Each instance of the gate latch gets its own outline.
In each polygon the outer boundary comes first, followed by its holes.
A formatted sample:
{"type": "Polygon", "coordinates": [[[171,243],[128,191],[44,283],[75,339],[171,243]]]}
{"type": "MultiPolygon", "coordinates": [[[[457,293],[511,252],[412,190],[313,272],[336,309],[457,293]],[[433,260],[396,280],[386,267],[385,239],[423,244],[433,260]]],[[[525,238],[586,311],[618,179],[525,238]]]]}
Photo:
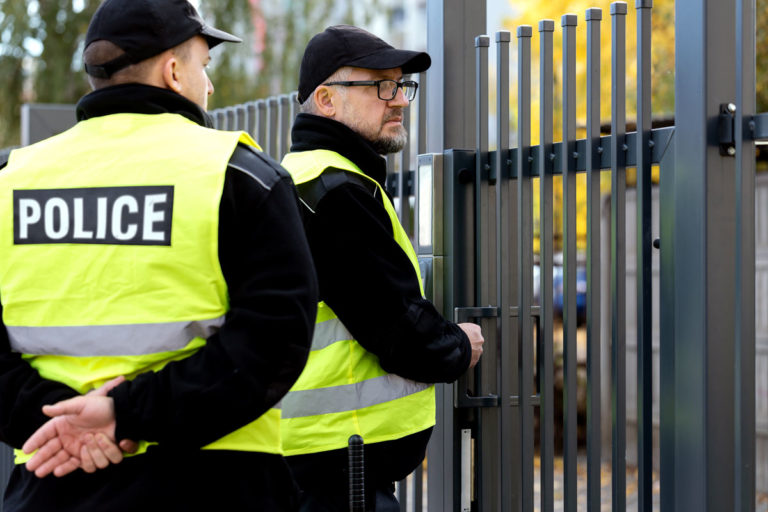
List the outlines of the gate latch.
{"type": "Polygon", "coordinates": [[[718,138],[720,154],[723,156],[735,156],[736,152],[735,143],[735,119],[736,105],[733,103],[725,103],[720,105],[720,111],[718,123],[718,138]]]}
{"type": "MultiPolygon", "coordinates": [[[[501,403],[499,395],[491,394],[480,396],[473,395],[469,390],[467,373],[459,378],[454,386],[454,407],[459,408],[488,407],[498,407],[501,403]]],[[[466,322],[473,319],[488,318],[495,318],[499,316],[499,308],[491,306],[486,307],[456,307],[454,313],[454,320],[458,323],[466,322]]],[[[475,377],[479,377],[479,367],[475,366],[475,377]]]]}

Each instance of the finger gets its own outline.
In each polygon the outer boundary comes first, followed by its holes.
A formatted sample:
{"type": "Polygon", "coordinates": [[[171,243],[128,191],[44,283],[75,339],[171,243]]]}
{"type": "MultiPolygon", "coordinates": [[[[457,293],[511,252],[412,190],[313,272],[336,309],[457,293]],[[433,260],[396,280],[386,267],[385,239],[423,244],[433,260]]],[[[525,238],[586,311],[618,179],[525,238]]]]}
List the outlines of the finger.
{"type": "Polygon", "coordinates": [[[98,445],[102,452],[111,463],[116,464],[123,460],[123,453],[117,445],[107,438],[107,436],[102,433],[98,433],[95,437],[98,445]]]}
{"type": "Polygon", "coordinates": [[[98,448],[92,435],[88,434],[84,437],[84,441],[80,451],[80,467],[87,473],[94,473],[98,467],[98,448]]]}
{"type": "Polygon", "coordinates": [[[63,450],[61,450],[54,456],[46,460],[38,467],[33,471],[38,478],[42,478],[52,473],[55,469],[57,467],[67,462],[72,457],[69,453],[63,450]]]}
{"type": "Polygon", "coordinates": [[[139,444],[136,442],[128,439],[120,440],[119,446],[123,452],[133,454],[138,450],[139,444]]]}
{"type": "Polygon", "coordinates": [[[74,457],[70,457],[69,460],[60,465],[55,468],[53,472],[54,476],[58,477],[62,477],[76,470],[80,467],[80,461],[74,457]]]}
{"type": "Polygon", "coordinates": [[[76,414],[80,413],[86,403],[84,396],[80,396],[59,402],[53,405],[47,405],[43,406],[43,413],[50,417],[54,417],[69,414],[76,414]]]}
{"type": "Polygon", "coordinates": [[[124,376],[118,376],[106,382],[99,387],[91,391],[87,394],[90,394],[102,396],[106,396],[108,393],[110,391],[122,383],[126,380],[124,376]]]}
{"type": "Polygon", "coordinates": [[[57,438],[57,433],[55,425],[52,421],[48,421],[41,427],[26,441],[22,447],[22,451],[27,454],[31,453],[44,445],[51,440],[57,438]]]}
{"type": "Polygon", "coordinates": [[[55,456],[58,452],[63,450],[63,446],[58,438],[53,438],[40,447],[38,451],[33,456],[26,464],[27,470],[34,471],[46,461],[55,456]]]}
{"type": "Polygon", "coordinates": [[[89,434],[87,437],[86,447],[90,454],[93,460],[96,467],[102,469],[108,466],[110,461],[97,441],[95,436],[89,434]]]}

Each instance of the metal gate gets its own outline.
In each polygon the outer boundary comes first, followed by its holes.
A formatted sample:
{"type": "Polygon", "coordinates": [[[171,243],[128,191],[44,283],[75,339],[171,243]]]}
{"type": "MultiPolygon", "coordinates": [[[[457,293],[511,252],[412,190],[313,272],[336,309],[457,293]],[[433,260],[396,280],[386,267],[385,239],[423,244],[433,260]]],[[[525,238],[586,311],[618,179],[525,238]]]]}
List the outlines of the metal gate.
{"type": "MultiPolygon", "coordinates": [[[[600,70],[600,35],[604,22],[601,9],[587,9],[583,17],[567,13],[560,20],[563,62],[553,63],[554,19],[539,22],[539,146],[531,146],[531,26],[518,26],[515,42],[508,31],[496,32],[495,151],[489,151],[488,35],[475,37],[474,148],[450,149],[418,156],[415,244],[425,266],[432,268],[433,297],[457,321],[475,321],[483,326],[487,345],[480,365],[454,385],[439,389],[439,421],[428,454],[428,508],[435,511],[600,510],[609,503],[612,510],[670,510],[753,510],[755,506],[754,329],[754,141],[766,138],[765,117],[754,115],[754,1],[677,0],[676,19],[677,83],[675,127],[651,127],[651,0],[636,0],[637,46],[637,131],[626,133],[626,2],[610,4],[611,70],[600,70]],[[586,174],[586,385],[585,449],[579,450],[577,414],[577,312],[576,187],[578,173],[586,174]],[[555,454],[554,340],[555,336],[553,282],[553,185],[562,186],[562,341],[563,345],[562,468],[555,454]],[[636,451],[637,491],[627,504],[627,308],[636,312],[634,374],[636,378],[636,451]],[[586,30],[586,138],[578,140],[576,126],[576,34],[586,30]],[[654,494],[653,419],[653,371],[660,377],[659,487],[654,494]],[[600,130],[600,80],[611,77],[611,124],[607,136],[600,130]],[[610,230],[601,236],[601,173],[610,172],[610,230]],[[517,119],[509,123],[510,46],[517,52],[517,119]],[[554,65],[562,65],[562,119],[553,119],[554,65]],[[629,220],[626,213],[627,171],[634,169],[636,210],[629,220]],[[657,232],[652,217],[652,167],[659,166],[657,232]],[[627,284],[627,230],[634,235],[634,281],[627,284]],[[610,450],[602,447],[601,417],[610,416],[610,450]],[[538,251],[534,253],[534,182],[538,187],[538,251]],[[601,481],[603,460],[610,460],[610,496],[606,496],[601,481]],[[656,319],[661,339],[655,366],[652,330],[656,319]],[[654,290],[651,261],[658,260],[661,275],[654,290]],[[553,143],[553,123],[562,123],[562,142],[553,143]],[[610,388],[610,410],[601,406],[602,387],[610,388]],[[510,148],[510,124],[516,127],[517,148],[510,148]],[[603,360],[608,362],[610,381],[602,382],[603,360]],[[534,270],[537,266],[539,299],[534,301],[534,270]],[[584,461],[586,476],[578,478],[579,461],[584,461]],[[654,320],[653,293],[661,304],[654,320]]],[[[439,55],[436,73],[449,77],[449,62],[439,55]]],[[[451,25],[443,2],[442,27],[451,25]]]]}

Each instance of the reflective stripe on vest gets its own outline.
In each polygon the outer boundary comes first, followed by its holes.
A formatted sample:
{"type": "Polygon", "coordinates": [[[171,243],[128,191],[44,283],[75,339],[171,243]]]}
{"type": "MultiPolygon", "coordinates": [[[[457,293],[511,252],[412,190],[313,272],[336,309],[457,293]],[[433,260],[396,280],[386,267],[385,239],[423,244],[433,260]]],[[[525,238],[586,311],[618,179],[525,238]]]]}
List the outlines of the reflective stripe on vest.
{"type": "MultiPolygon", "coordinates": [[[[389,373],[382,369],[376,356],[366,351],[353,337],[328,305],[320,301],[311,351],[305,369],[289,393],[283,399],[281,425],[284,451],[286,455],[294,455],[321,452],[346,447],[350,434],[360,434],[367,444],[398,439],[433,426],[435,422],[435,403],[434,386],[417,382],[389,373]]],[[[323,150],[287,154],[282,163],[298,185],[316,179],[327,167],[339,168],[359,175],[375,184],[392,223],[394,238],[410,259],[421,287],[421,280],[417,257],[389,199],[377,182],[368,177],[353,163],[337,153],[323,150]]]]}
{"type": "MultiPolygon", "coordinates": [[[[0,291],[3,319],[11,338],[12,347],[44,378],[59,381],[84,394],[120,374],[129,379],[195,354],[221,325],[229,308],[227,288],[218,259],[218,216],[227,164],[238,142],[256,145],[246,133],[208,130],[176,114],[116,114],[82,121],[70,130],[32,146],[13,151],[0,178],[0,244],[0,291]]],[[[279,410],[274,408],[252,422],[203,448],[280,453],[279,410]]],[[[149,445],[141,441],[140,453],[149,445]]]]}
{"type": "Polygon", "coordinates": [[[138,355],[181,350],[195,337],[206,339],[213,334],[223,325],[225,317],[221,316],[210,320],[121,325],[31,327],[27,326],[11,326],[7,327],[12,349],[17,352],[37,355],[50,354],[81,357],[99,356],[138,355]],[[104,340],[110,340],[105,345],[104,340]]]}

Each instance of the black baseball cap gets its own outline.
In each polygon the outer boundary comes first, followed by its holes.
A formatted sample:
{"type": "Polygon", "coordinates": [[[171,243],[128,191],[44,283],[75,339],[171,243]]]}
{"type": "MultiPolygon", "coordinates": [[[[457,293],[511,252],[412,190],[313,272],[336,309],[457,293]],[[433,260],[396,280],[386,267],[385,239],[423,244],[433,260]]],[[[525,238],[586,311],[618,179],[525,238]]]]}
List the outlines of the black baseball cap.
{"type": "Polygon", "coordinates": [[[85,44],[86,48],[93,42],[100,40],[110,41],[126,52],[119,57],[100,65],[86,65],[86,72],[94,77],[107,78],[117,71],[131,64],[140,62],[186,41],[196,35],[204,37],[211,48],[222,42],[241,42],[240,38],[207,25],[187,0],[105,0],[96,11],[88,28],[85,44]]]}
{"type": "Polygon", "coordinates": [[[396,49],[378,37],[360,28],[347,25],[330,26],[324,31],[314,36],[307,44],[300,67],[298,93],[298,100],[301,104],[310,96],[317,86],[321,84],[337,70],[345,65],[370,69],[382,69],[401,68],[404,74],[415,73],[427,70],[432,63],[428,53],[396,49]]]}

